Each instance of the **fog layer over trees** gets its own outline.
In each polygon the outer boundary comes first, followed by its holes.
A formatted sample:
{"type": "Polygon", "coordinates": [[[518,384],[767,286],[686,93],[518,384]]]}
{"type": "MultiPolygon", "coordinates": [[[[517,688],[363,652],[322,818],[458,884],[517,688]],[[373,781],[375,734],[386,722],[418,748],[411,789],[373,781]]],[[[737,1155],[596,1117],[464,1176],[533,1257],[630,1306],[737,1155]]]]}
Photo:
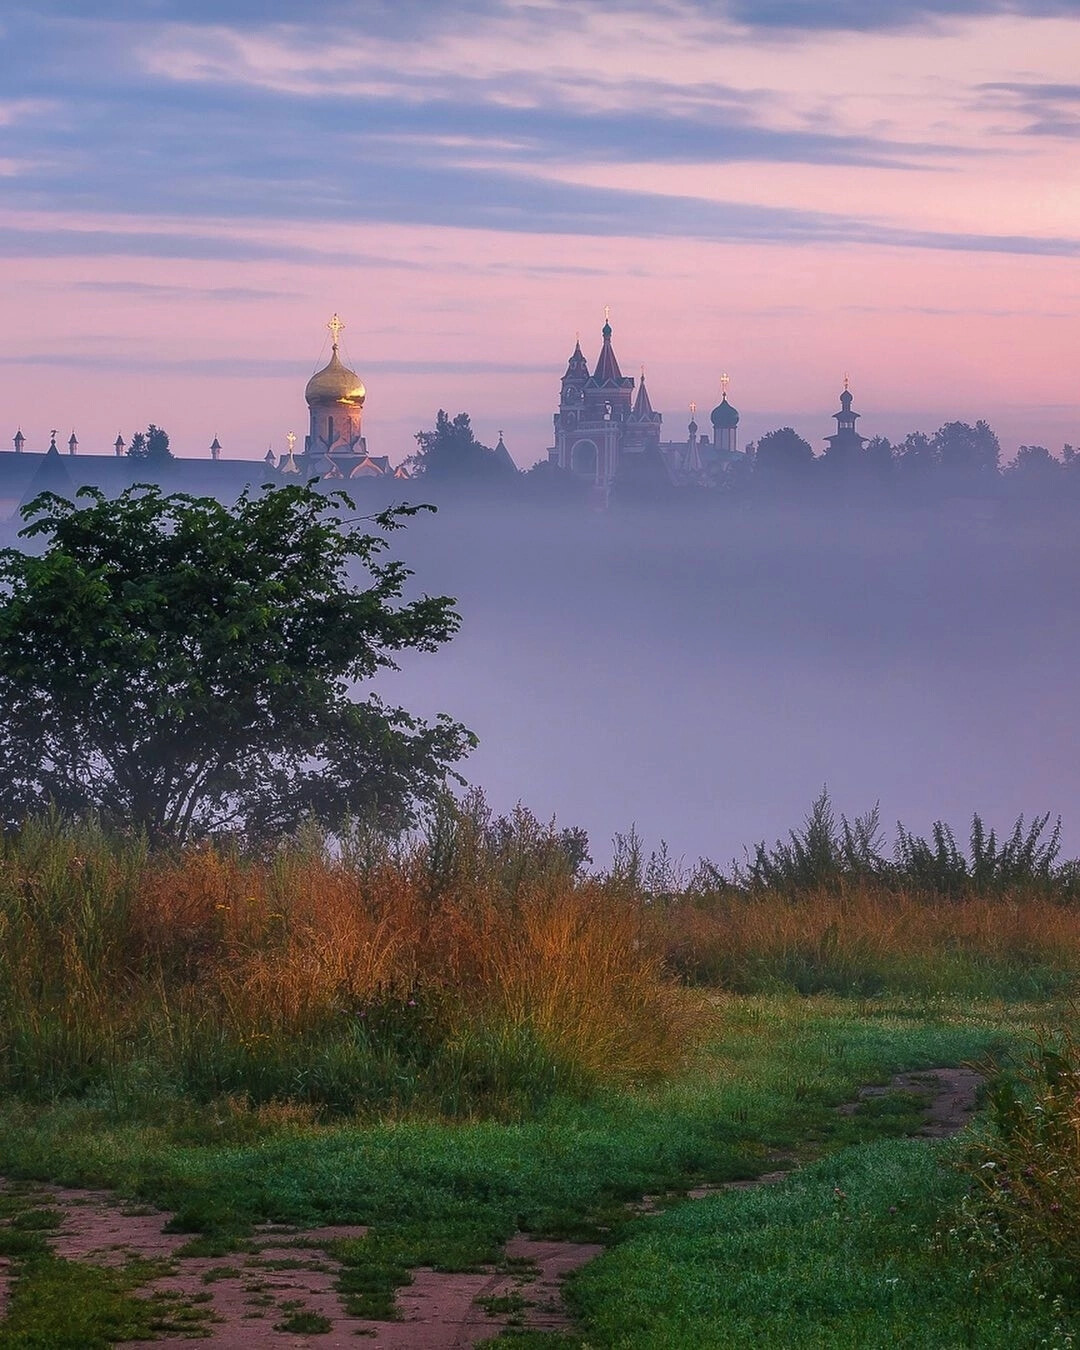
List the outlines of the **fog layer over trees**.
{"type": "Polygon", "coordinates": [[[1064,851],[1080,853],[1080,782],[1074,670],[1080,650],[1077,591],[1080,538],[1073,510],[1019,513],[964,499],[919,505],[760,503],[755,509],[615,508],[605,514],[440,492],[415,484],[409,496],[440,502],[438,516],[420,518],[396,540],[419,588],[457,596],[464,625],[453,643],[434,656],[411,658],[385,691],[422,717],[446,710],[478,734],[481,746],[463,765],[466,778],[486,789],[499,810],[523,800],[539,813],[588,828],[598,862],[607,856],[611,835],[635,825],[649,847],[663,839],[690,863],[703,854],[724,865],[757,838],[773,838],[798,822],[825,783],[839,809],[852,816],[881,801],[883,820],[922,829],[942,817],[963,834],[974,810],[999,828],[1044,809],[1065,816],[1064,851]]]}

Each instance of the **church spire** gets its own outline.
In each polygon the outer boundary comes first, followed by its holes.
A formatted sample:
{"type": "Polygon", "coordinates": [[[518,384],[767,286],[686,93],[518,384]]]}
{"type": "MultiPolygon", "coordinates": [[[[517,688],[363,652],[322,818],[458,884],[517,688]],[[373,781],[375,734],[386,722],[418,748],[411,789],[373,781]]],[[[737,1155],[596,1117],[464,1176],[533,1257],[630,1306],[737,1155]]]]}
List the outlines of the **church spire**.
{"type": "Polygon", "coordinates": [[[573,383],[583,383],[589,377],[588,365],[581,348],[579,335],[572,353],[569,359],[567,367],[563,380],[573,383]]]}
{"type": "Polygon", "coordinates": [[[632,414],[632,421],[651,421],[658,420],[651,403],[646,384],[644,367],[642,367],[641,376],[632,414]]]}
{"type": "Polygon", "coordinates": [[[597,385],[620,385],[623,378],[611,344],[612,330],[610,323],[610,311],[605,307],[605,323],[602,330],[603,344],[592,379],[597,385]]]}

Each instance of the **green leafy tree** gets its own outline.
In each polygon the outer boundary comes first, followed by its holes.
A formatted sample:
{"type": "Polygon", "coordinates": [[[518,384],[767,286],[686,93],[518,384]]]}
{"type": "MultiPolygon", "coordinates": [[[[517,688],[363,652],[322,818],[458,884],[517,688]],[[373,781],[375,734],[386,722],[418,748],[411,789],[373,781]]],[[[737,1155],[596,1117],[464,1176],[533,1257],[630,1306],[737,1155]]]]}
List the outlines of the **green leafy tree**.
{"type": "Polygon", "coordinates": [[[410,461],[414,471],[430,480],[445,481],[479,480],[486,481],[502,481],[512,479],[517,472],[492,449],[477,440],[468,414],[463,412],[451,419],[445,410],[439,409],[434,430],[416,432],[417,451],[410,461]]]}
{"type": "Polygon", "coordinates": [[[419,805],[439,794],[454,763],[476,743],[470,732],[443,714],[430,724],[355,691],[356,684],[394,667],[393,653],[406,649],[433,650],[455,633],[460,621],[449,597],[400,601],[408,569],[383,557],[388,533],[424,507],[397,507],[373,517],[374,534],[341,515],[352,503],[344,493],[326,494],[307,484],[243,494],[231,510],[214,500],[137,485],[111,501],[95,488],[81,488],[74,502],[46,492],[24,508],[24,536],[45,546],[36,554],[9,548],[0,553],[0,811],[7,825],[50,805],[72,813],[97,812],[110,821],[146,830],[153,841],[187,838],[226,828],[263,836],[291,829],[310,815],[332,828],[358,813],[391,830],[412,824],[419,805]],[[366,572],[361,584],[349,579],[357,564],[366,572]]]}
{"type": "Polygon", "coordinates": [[[144,462],[149,466],[157,465],[172,461],[174,457],[170,449],[170,439],[168,433],[154,424],[150,424],[145,432],[136,432],[132,437],[126,452],[128,457],[144,462]]]}

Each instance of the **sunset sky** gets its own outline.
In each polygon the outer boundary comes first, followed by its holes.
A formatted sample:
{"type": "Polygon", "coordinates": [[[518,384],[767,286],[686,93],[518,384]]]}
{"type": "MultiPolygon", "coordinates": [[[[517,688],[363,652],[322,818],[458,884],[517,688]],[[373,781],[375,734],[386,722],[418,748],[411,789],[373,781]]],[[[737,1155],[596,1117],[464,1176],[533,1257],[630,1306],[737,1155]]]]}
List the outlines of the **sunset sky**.
{"type": "Polygon", "coordinates": [[[668,436],[683,434],[690,400],[711,408],[727,369],[746,438],[789,422],[820,447],[846,371],[869,436],[988,417],[1010,455],[1019,442],[1080,442],[1080,0],[874,0],[575,0],[405,0],[304,5],[276,0],[8,0],[0,17],[0,254],[4,299],[0,362],[4,446],[20,424],[32,449],[44,449],[52,426],[97,453],[151,420],[167,427],[179,454],[203,454],[216,433],[229,456],[258,457],[305,429],[304,381],[326,358],[330,312],[345,317],[344,354],[369,387],[365,429],[372,452],[401,460],[440,407],[471,412],[481,438],[493,443],[500,427],[521,466],[545,454],[560,377],[578,329],[591,360],[608,304],[625,374],[644,366],[668,436]]]}

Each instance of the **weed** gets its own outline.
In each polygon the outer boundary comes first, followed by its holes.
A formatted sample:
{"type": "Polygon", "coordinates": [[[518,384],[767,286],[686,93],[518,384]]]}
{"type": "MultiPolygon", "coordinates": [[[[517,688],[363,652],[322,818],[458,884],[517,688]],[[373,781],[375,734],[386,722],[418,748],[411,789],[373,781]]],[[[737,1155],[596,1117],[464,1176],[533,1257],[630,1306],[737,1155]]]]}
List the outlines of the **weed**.
{"type": "Polygon", "coordinates": [[[1055,1035],[1044,1034],[1022,1065],[992,1082],[989,1094],[989,1129],[972,1145],[965,1166],[977,1184],[976,1196],[954,1238],[963,1233],[997,1263],[1015,1260],[1041,1265],[1048,1273],[1049,1290],[1075,1299],[1080,1289],[1080,1041],[1070,1023],[1055,1035]]]}
{"type": "Polygon", "coordinates": [[[289,1310],[287,1315],[273,1327],[275,1331],[297,1334],[320,1334],[329,1333],[333,1329],[331,1320],[323,1315],[302,1309],[289,1310]]]}
{"type": "Polygon", "coordinates": [[[118,1341],[148,1338],[163,1332],[188,1330],[203,1326],[206,1314],[181,1303],[172,1308],[167,1300],[139,1298],[132,1292],[159,1272],[157,1265],[135,1262],[119,1270],[38,1255],[22,1264],[11,1293],[7,1316],[0,1326],[0,1350],[36,1350],[47,1346],[51,1350],[107,1350],[118,1341]]]}

